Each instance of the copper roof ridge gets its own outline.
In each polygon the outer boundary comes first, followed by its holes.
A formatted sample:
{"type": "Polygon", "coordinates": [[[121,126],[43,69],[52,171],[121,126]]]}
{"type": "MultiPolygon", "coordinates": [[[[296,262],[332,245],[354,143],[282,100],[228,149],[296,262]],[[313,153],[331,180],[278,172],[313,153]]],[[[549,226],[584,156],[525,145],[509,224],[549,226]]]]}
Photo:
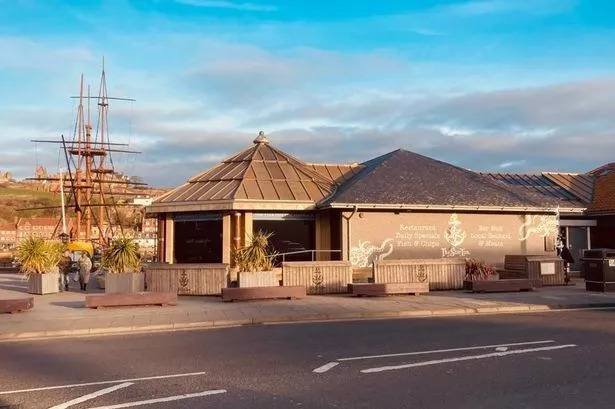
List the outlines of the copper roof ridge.
{"type": "Polygon", "coordinates": [[[565,175],[576,176],[586,176],[590,177],[592,176],[585,172],[566,172],[548,171],[543,171],[540,173],[545,174],[565,175]]]}
{"type": "Polygon", "coordinates": [[[316,171],[309,168],[309,164],[271,145],[268,147],[273,150],[277,154],[285,158],[289,164],[297,168],[303,172],[309,175],[315,183],[322,183],[330,189],[332,182],[316,171]]]}
{"type": "Polygon", "coordinates": [[[305,163],[309,166],[339,166],[358,167],[362,165],[357,162],[355,161],[356,162],[348,163],[305,163]]]}

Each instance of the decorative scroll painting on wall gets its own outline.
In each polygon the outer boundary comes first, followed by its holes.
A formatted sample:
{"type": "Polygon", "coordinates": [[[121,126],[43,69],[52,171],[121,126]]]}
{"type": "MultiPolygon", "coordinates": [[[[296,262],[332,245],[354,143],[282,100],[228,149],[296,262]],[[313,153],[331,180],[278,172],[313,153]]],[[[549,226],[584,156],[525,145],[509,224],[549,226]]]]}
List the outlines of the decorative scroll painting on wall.
{"type": "Polygon", "coordinates": [[[559,233],[559,224],[557,216],[543,215],[534,215],[527,221],[520,226],[519,231],[519,240],[524,241],[534,234],[544,237],[557,237],[559,233]]]}
{"type": "Polygon", "coordinates": [[[373,261],[384,259],[427,259],[476,257],[490,263],[502,263],[505,254],[528,253],[540,253],[545,250],[545,236],[550,235],[555,239],[559,223],[555,215],[493,214],[459,213],[379,213],[373,212],[353,221],[353,226],[349,259],[354,267],[370,267],[373,261]]]}
{"type": "Polygon", "coordinates": [[[374,246],[368,241],[359,241],[357,246],[351,248],[350,257],[351,265],[359,267],[369,267],[373,261],[377,261],[383,259],[393,252],[393,239],[389,238],[384,240],[380,246],[374,246]]]}

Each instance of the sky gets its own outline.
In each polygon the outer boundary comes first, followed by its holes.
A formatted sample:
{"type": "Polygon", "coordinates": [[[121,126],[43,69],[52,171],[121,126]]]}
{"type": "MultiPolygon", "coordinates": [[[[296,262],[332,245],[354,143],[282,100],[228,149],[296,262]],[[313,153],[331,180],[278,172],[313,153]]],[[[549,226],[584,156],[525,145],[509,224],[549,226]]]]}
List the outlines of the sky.
{"type": "Polygon", "coordinates": [[[476,171],[513,172],[586,172],[615,159],[615,4],[608,0],[183,0],[0,0],[0,171],[11,171],[16,178],[32,177],[37,166],[44,165],[52,173],[65,166],[57,145],[30,142],[35,139],[73,138],[77,101],[81,73],[95,96],[98,92],[103,56],[109,95],[136,99],[132,101],[111,101],[108,109],[110,142],[127,144],[140,155],[113,155],[115,169],[139,176],[154,187],[173,187],[250,145],[260,130],[264,131],[274,146],[306,161],[316,163],[359,163],[399,147],[476,171]]]}

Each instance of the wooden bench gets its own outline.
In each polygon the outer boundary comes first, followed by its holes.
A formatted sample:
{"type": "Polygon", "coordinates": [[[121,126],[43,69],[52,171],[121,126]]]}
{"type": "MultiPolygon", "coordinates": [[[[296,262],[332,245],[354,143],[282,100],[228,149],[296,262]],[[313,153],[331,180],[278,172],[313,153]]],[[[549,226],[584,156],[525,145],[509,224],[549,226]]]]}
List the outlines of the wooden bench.
{"type": "Polygon", "coordinates": [[[500,278],[505,279],[520,279],[541,280],[543,286],[554,285],[566,285],[567,281],[567,277],[563,260],[558,257],[542,255],[521,254],[523,255],[505,255],[504,267],[500,274],[500,278]]]}
{"type": "Polygon", "coordinates": [[[429,282],[416,282],[414,283],[362,283],[350,284],[348,285],[350,293],[355,296],[381,296],[390,295],[411,294],[418,295],[422,293],[429,293],[429,282]]]}
{"type": "Polygon", "coordinates": [[[4,299],[0,299],[0,313],[15,313],[25,311],[33,308],[34,304],[34,297],[23,297],[25,298],[4,299]]]}
{"type": "Polygon", "coordinates": [[[542,281],[538,279],[502,279],[498,280],[468,280],[464,281],[464,290],[475,292],[507,292],[530,291],[542,287],[542,281]]]}
{"type": "Polygon", "coordinates": [[[136,292],[132,293],[110,293],[86,295],[85,302],[85,306],[88,308],[100,308],[109,307],[132,306],[157,305],[164,306],[177,305],[177,294],[173,292],[136,292]]]}
{"type": "Polygon", "coordinates": [[[270,299],[294,299],[305,298],[307,295],[307,291],[305,286],[270,286],[266,287],[222,288],[222,301],[247,300],[270,299]]]}

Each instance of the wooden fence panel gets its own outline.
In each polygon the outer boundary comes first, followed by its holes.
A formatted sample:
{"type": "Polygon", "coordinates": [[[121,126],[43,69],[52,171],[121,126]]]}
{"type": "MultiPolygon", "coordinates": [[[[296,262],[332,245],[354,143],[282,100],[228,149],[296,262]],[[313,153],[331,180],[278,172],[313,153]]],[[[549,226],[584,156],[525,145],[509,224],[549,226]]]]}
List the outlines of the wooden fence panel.
{"type": "Polygon", "coordinates": [[[149,291],[175,292],[179,295],[220,295],[222,288],[227,286],[229,268],[227,264],[158,264],[145,267],[147,287],[149,291]]]}
{"type": "Polygon", "coordinates": [[[463,280],[465,276],[465,259],[409,259],[407,260],[381,260],[374,263],[374,283],[390,283],[429,282],[430,290],[438,290],[463,289],[463,280]]]}
{"type": "Polygon", "coordinates": [[[308,294],[344,293],[348,292],[348,284],[352,284],[352,265],[346,261],[316,261],[314,262],[284,262],[282,265],[283,285],[288,286],[306,286],[308,294]]]}

